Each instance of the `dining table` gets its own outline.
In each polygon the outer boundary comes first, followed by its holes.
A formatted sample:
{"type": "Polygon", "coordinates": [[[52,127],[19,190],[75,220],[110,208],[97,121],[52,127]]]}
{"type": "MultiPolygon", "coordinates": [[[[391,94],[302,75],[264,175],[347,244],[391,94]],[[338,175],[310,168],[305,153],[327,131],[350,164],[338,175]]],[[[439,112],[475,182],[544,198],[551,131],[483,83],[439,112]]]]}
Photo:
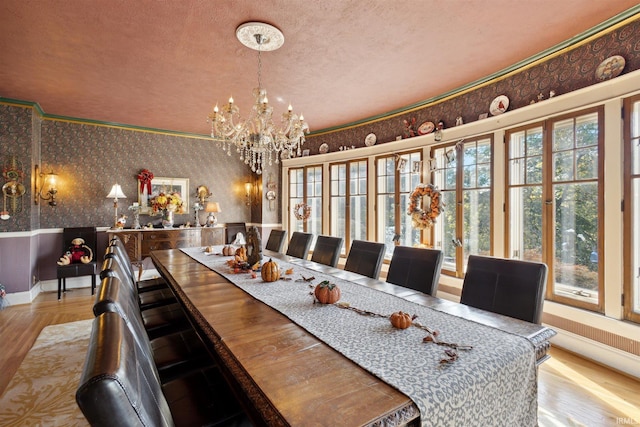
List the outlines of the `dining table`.
{"type": "Polygon", "coordinates": [[[537,425],[537,366],[548,357],[549,340],[556,332],[549,328],[481,310],[336,268],[268,251],[263,252],[263,262],[271,260],[278,264],[280,278],[270,283],[262,279],[261,272],[243,268],[234,261],[234,256],[223,256],[221,246],[207,250],[201,247],[151,251],[151,258],[159,273],[167,282],[255,424],[274,426],[385,426],[537,425]],[[341,290],[340,300],[333,304],[320,304],[313,294],[318,284],[333,284],[341,290]],[[391,313],[409,313],[413,323],[406,329],[395,328],[390,321],[391,313]]]}

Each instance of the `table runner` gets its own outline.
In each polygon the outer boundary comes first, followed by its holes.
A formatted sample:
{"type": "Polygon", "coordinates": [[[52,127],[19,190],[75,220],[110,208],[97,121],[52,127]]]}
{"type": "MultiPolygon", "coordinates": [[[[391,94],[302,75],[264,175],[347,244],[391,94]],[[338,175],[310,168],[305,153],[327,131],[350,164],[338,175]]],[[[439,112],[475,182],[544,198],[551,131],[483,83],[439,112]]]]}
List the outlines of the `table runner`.
{"type": "Polygon", "coordinates": [[[183,252],[204,265],[220,274],[253,297],[272,307],[352,361],[410,397],[420,410],[422,426],[514,425],[521,426],[537,426],[537,375],[534,346],[527,339],[445,313],[440,312],[374,289],[302,267],[282,260],[276,260],[282,271],[292,268],[293,274],[284,276],[292,280],[267,283],[246,273],[234,274],[226,261],[232,258],[206,254],[200,248],[183,248],[183,252]],[[341,302],[347,302],[353,307],[385,315],[400,311],[418,315],[417,322],[439,331],[441,341],[474,346],[470,351],[459,351],[459,359],[450,364],[440,364],[445,347],[423,342],[426,331],[413,327],[403,330],[393,328],[388,319],[366,316],[331,305],[314,304],[310,293],[314,285],[328,279],[341,288],[341,302]],[[303,277],[316,277],[309,283],[298,280],[303,277]]]}

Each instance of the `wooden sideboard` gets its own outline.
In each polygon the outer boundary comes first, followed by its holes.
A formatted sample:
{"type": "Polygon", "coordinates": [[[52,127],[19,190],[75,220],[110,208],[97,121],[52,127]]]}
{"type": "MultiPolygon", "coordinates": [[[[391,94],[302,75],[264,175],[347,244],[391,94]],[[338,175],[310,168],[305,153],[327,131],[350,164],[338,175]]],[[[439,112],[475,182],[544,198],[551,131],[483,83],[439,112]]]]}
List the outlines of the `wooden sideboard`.
{"type": "Polygon", "coordinates": [[[173,249],[187,247],[191,247],[215,245],[220,245],[224,244],[224,227],[204,227],[200,228],[152,229],[138,229],[108,230],[109,239],[117,235],[123,242],[129,256],[133,262],[139,262],[150,255],[151,251],[156,250],[173,249]]]}

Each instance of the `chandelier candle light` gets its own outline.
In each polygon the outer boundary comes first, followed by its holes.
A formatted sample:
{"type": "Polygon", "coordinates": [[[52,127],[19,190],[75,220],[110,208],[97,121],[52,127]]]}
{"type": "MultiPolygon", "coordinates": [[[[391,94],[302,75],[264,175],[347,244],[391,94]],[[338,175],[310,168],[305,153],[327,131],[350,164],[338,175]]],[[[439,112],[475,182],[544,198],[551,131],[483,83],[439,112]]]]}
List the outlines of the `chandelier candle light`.
{"type": "Polygon", "coordinates": [[[290,157],[301,156],[301,147],[305,141],[305,134],[309,132],[309,128],[302,114],[298,115],[293,112],[293,107],[289,105],[288,111],[282,114],[281,127],[277,129],[272,119],[273,107],[268,104],[267,91],[262,87],[261,78],[261,51],[274,51],[284,44],[284,35],[279,29],[268,24],[257,22],[248,22],[239,26],[236,30],[236,36],[243,45],[258,51],[258,87],[253,90],[255,102],[247,120],[241,120],[239,108],[234,103],[233,97],[229,98],[229,102],[220,109],[216,103],[207,120],[211,123],[211,136],[230,157],[232,145],[236,147],[241,159],[258,175],[262,174],[264,164],[278,163],[281,155],[286,151],[290,157]]]}

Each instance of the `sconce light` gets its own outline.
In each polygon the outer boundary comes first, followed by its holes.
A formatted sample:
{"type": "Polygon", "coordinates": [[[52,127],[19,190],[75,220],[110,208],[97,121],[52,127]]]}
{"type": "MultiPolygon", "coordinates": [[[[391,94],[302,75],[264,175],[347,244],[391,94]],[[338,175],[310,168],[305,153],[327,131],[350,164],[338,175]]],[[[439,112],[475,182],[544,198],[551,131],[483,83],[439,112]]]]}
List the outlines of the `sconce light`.
{"type": "Polygon", "coordinates": [[[251,204],[251,193],[252,185],[250,182],[246,182],[245,185],[245,204],[248,206],[252,205],[251,204]]]}
{"type": "Polygon", "coordinates": [[[36,191],[36,195],[34,199],[35,205],[39,204],[39,199],[48,200],[48,204],[51,206],[57,206],[56,197],[57,192],[56,183],[56,179],[57,175],[52,171],[47,174],[43,173],[39,171],[39,166],[35,164],[35,173],[34,173],[36,181],[35,183],[36,191]],[[45,197],[42,193],[45,186],[48,186],[45,197]]]}
{"type": "Polygon", "coordinates": [[[214,227],[217,223],[217,219],[214,214],[215,213],[221,212],[221,210],[218,202],[208,202],[206,203],[205,212],[206,212],[210,213],[209,214],[206,220],[206,226],[209,227],[214,227]]]}
{"type": "Polygon", "coordinates": [[[105,198],[114,198],[114,222],[113,227],[117,229],[118,217],[117,211],[118,209],[118,198],[123,198],[121,199],[128,198],[124,194],[122,190],[120,185],[116,183],[112,187],[110,193],[105,198]]]}

